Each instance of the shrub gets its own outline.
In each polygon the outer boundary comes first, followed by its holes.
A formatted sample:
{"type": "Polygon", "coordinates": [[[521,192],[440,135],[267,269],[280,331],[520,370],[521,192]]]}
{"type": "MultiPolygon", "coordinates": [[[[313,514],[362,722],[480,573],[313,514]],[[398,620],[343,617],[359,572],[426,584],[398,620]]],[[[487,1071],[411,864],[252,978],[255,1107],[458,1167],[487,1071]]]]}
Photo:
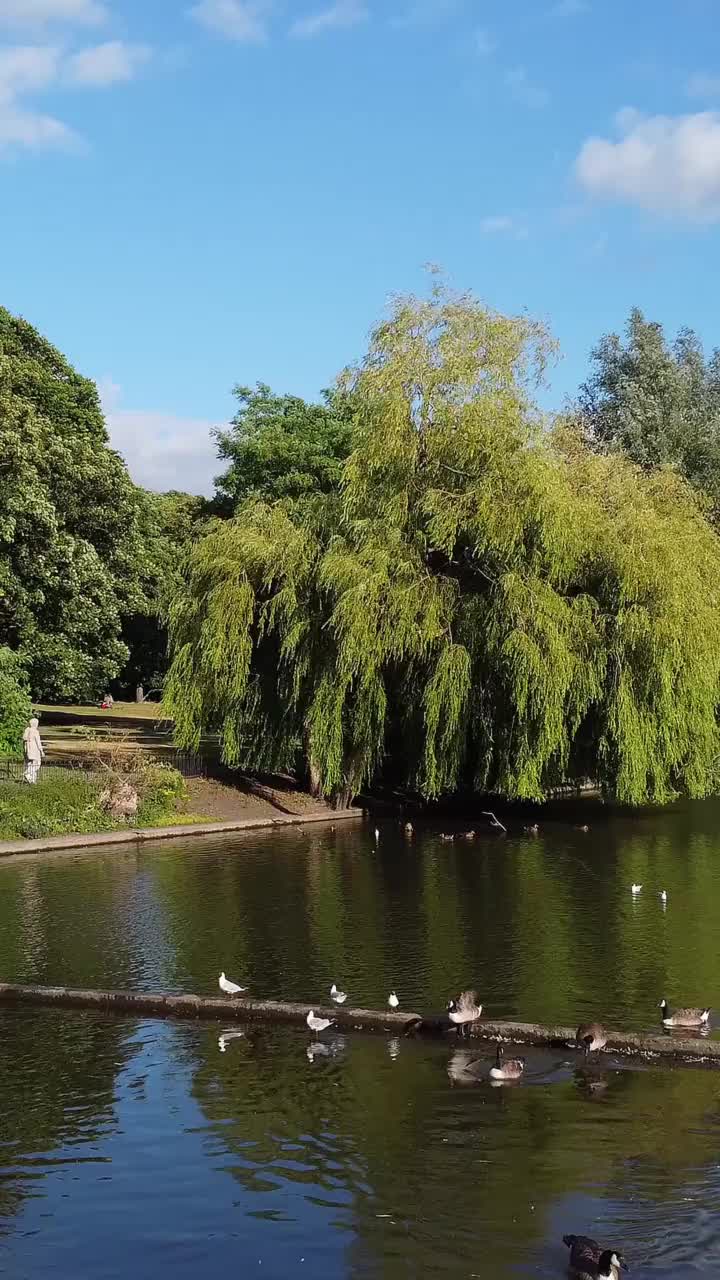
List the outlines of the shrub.
{"type": "Polygon", "coordinates": [[[21,752],[23,731],[31,715],[31,701],[24,682],[24,674],[15,654],[5,646],[0,646],[0,756],[17,756],[21,752]]]}

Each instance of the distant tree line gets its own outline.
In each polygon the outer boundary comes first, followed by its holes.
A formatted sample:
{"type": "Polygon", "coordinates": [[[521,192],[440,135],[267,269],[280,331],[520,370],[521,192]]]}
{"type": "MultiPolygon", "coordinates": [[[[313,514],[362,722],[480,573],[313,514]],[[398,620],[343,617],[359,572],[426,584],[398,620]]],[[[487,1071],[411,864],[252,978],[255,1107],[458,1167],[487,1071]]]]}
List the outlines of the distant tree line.
{"type": "Polygon", "coordinates": [[[264,387],[237,386],[238,413],[216,440],[223,470],[211,501],[176,492],[154,495],[137,487],[109,443],[95,387],[27,323],[0,309],[0,689],[16,689],[14,723],[24,718],[27,697],[76,702],[143,683],[162,685],[180,743],[193,747],[205,731],[218,731],[229,764],[300,770],[311,788],[342,803],[382,773],[430,797],[461,786],[537,800],[561,782],[593,776],[618,798],[637,804],[711,792],[718,785],[720,673],[720,355],[708,359],[690,330],[668,344],[661,327],[632,312],[625,335],[601,338],[576,401],[554,416],[541,414],[534,394],[555,348],[543,325],[507,316],[439,288],[427,299],[403,298],[373,335],[367,355],[314,404],[264,387]]]}

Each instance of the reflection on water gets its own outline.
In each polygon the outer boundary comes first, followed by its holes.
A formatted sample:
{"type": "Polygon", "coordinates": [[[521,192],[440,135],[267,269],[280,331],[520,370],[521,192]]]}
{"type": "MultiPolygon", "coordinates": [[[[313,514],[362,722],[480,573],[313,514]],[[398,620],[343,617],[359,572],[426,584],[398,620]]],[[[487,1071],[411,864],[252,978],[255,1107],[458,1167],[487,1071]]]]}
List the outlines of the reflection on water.
{"type": "MultiPolygon", "coordinates": [[[[491,1047],[267,1028],[133,1022],[80,1013],[0,1010],[0,1266],[19,1277],[177,1277],[209,1275],[240,1265],[278,1279],[298,1270],[310,1277],[562,1276],[567,1260],[562,1233],[583,1231],[623,1248],[636,1276],[716,1276],[720,1260],[717,1220],[720,1083],[715,1071],[629,1068],[609,1054],[584,1064],[571,1050],[527,1051],[523,1082],[493,1089],[488,1082],[491,1047]]],[[[0,973],[5,979],[214,992],[222,968],[259,994],[323,1002],[335,980],[353,1003],[383,1006],[394,986],[405,1008],[440,1008],[461,986],[476,986],[489,1013],[574,1023],[592,1016],[634,1029],[659,1025],[658,1004],[720,1004],[716,906],[720,898],[720,806],[700,805],[659,817],[612,821],[587,833],[548,826],[538,838],[448,843],[418,828],[410,842],[396,823],[350,830],[274,833],[217,845],[187,838],[180,846],[0,865],[0,973]]]]}

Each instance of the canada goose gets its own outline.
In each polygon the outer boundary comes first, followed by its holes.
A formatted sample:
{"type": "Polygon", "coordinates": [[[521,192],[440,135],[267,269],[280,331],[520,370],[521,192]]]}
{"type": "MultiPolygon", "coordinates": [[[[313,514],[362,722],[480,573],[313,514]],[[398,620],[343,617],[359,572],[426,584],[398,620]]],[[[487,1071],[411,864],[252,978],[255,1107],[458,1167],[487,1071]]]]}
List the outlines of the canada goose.
{"type": "Polygon", "coordinates": [[[643,887],[642,884],[633,883],[631,886],[631,894],[636,895],[640,893],[643,887]]]}
{"type": "Polygon", "coordinates": [[[667,1027],[676,1027],[695,1028],[704,1026],[709,1022],[710,1008],[684,1008],[676,1010],[671,1014],[664,996],[659,1005],[663,1025],[667,1027]]]}
{"type": "Polygon", "coordinates": [[[478,1001],[476,991],[470,990],[461,993],[457,1000],[451,999],[447,1005],[449,1019],[457,1028],[458,1034],[467,1034],[467,1030],[470,1024],[476,1021],[482,1015],[482,1005],[478,1001]]]}
{"type": "Polygon", "coordinates": [[[222,991],[229,995],[237,995],[245,991],[247,988],[241,986],[227,979],[223,970],[219,977],[219,986],[222,991]]]}
{"type": "Polygon", "coordinates": [[[347,998],[347,993],[339,990],[338,989],[335,983],[333,983],[330,992],[331,999],[337,1004],[343,1004],[347,998]]]}
{"type": "Polygon", "coordinates": [[[539,836],[539,827],[537,823],[531,825],[523,828],[524,834],[532,836],[539,836]]]}
{"type": "Polygon", "coordinates": [[[604,1048],[607,1042],[607,1035],[600,1023],[595,1022],[582,1025],[576,1031],[576,1046],[584,1051],[586,1058],[590,1052],[598,1052],[604,1048]]]}
{"type": "Polygon", "coordinates": [[[397,995],[393,989],[390,994],[387,1002],[390,1008],[395,1009],[399,1008],[399,999],[397,995]]]}
{"type": "Polygon", "coordinates": [[[316,1016],[313,1009],[307,1013],[306,1022],[310,1030],[320,1033],[325,1030],[333,1024],[333,1020],[316,1016]]]}
{"type": "Polygon", "coordinates": [[[522,1076],[525,1065],[525,1057],[519,1057],[505,1060],[502,1046],[498,1042],[496,1053],[496,1061],[495,1066],[491,1068],[489,1074],[491,1079],[510,1081],[517,1080],[522,1076]]]}
{"type": "Polygon", "coordinates": [[[563,1241],[570,1250],[569,1273],[576,1280],[619,1280],[621,1270],[629,1270],[621,1253],[615,1249],[604,1249],[594,1240],[584,1236],[570,1234],[563,1237],[563,1241]]]}

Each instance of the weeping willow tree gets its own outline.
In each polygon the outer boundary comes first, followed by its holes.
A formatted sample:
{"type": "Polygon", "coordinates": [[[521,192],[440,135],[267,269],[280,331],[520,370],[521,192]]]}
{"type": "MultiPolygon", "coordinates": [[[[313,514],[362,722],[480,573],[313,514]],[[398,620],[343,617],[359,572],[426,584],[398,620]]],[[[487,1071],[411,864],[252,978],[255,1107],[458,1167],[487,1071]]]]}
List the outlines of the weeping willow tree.
{"type": "Polygon", "coordinates": [[[462,785],[518,798],[539,799],[560,782],[593,776],[622,802],[662,802],[680,791],[696,797],[712,789],[720,747],[716,712],[720,685],[720,543],[686,484],[670,471],[645,475],[620,456],[594,456],[568,425],[549,429],[532,398],[554,346],[542,325],[493,313],[473,299],[437,289],[428,300],[400,299],[372,337],[367,356],[339,380],[354,410],[354,444],[339,491],[292,502],[247,501],[230,522],[217,523],[194,548],[170,624],[174,657],[165,696],[181,744],[196,746],[203,731],[218,731],[227,763],[285,769],[302,761],[316,790],[342,803],[386,768],[430,798],[462,785]]]}

